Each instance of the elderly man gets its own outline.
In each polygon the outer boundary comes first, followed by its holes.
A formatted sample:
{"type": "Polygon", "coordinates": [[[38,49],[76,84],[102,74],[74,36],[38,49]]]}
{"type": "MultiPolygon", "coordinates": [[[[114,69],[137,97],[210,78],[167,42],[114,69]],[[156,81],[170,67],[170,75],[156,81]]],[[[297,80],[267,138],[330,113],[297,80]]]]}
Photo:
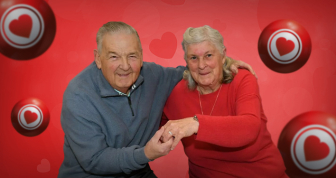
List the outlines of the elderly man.
{"type": "MultiPolygon", "coordinates": [[[[156,64],[143,62],[141,45],[139,37],[134,28],[122,22],[108,22],[101,27],[97,34],[97,48],[94,52],[96,60],[74,78],[69,84],[64,94],[61,121],[65,135],[64,142],[64,160],[59,172],[59,177],[156,177],[150,168],[148,162],[169,153],[173,142],[172,139],[164,143],[159,141],[164,129],[158,130],[163,108],[167,98],[174,87],[182,78],[184,67],[166,68],[156,64]]],[[[236,66],[245,65],[241,63],[236,66]]]]}

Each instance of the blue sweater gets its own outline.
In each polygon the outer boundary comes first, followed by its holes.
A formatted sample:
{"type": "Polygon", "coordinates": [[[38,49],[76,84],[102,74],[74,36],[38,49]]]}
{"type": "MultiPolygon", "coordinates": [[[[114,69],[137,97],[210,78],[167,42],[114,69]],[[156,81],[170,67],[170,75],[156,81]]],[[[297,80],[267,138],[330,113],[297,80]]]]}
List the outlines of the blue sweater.
{"type": "Polygon", "coordinates": [[[61,122],[63,130],[65,134],[64,142],[64,160],[60,168],[58,177],[125,177],[132,175],[131,177],[137,177],[135,170],[144,169],[150,160],[144,155],[144,147],[158,129],[164,105],[170,93],[174,87],[182,78],[182,74],[185,69],[184,67],[170,68],[165,68],[154,63],[150,63],[144,62],[139,76],[132,90],[129,97],[120,95],[115,91],[104,77],[102,73],[93,62],[70,82],[63,96],[63,104],[61,116],[61,122]]]}

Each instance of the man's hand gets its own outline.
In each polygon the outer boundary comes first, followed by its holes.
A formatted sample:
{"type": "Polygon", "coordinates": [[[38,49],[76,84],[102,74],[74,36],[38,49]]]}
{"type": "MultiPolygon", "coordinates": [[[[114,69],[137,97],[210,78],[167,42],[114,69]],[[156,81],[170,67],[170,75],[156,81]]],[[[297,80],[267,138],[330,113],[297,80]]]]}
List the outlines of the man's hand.
{"type": "Polygon", "coordinates": [[[171,149],[172,150],[176,147],[178,143],[182,138],[191,136],[192,135],[197,133],[198,131],[199,126],[199,122],[195,120],[194,119],[193,117],[189,117],[187,118],[176,120],[171,120],[166,123],[163,127],[165,128],[162,137],[163,142],[165,142],[169,141],[173,138],[174,138],[173,143],[171,149]]]}
{"type": "Polygon", "coordinates": [[[230,65],[230,69],[233,73],[237,74],[238,72],[238,68],[243,68],[248,70],[257,78],[258,78],[255,72],[250,65],[242,61],[237,60],[233,60],[233,62],[231,66],[230,65]]]}
{"type": "Polygon", "coordinates": [[[157,131],[153,137],[147,143],[144,149],[145,154],[148,159],[153,160],[162,156],[164,156],[168,154],[171,150],[171,147],[173,142],[173,138],[170,139],[165,142],[166,143],[161,142],[161,140],[160,139],[164,131],[164,129],[162,126],[161,129],[157,131]]]}

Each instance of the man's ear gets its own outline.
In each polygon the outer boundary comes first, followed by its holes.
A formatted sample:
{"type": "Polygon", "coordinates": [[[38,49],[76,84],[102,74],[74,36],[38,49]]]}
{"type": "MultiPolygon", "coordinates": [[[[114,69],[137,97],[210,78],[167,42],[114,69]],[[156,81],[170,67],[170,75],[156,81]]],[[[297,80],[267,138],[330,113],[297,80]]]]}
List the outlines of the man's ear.
{"type": "Polygon", "coordinates": [[[94,56],[95,62],[97,66],[98,69],[101,69],[101,61],[100,56],[97,49],[95,49],[94,52],[94,56]]]}

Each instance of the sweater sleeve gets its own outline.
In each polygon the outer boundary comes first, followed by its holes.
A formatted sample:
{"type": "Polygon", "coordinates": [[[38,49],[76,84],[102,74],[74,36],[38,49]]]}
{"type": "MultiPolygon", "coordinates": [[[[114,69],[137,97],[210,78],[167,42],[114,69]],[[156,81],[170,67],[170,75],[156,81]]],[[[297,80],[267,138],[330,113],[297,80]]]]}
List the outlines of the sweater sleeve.
{"type": "MultiPolygon", "coordinates": [[[[127,147],[117,148],[107,145],[105,135],[102,131],[102,125],[104,124],[99,118],[101,117],[93,104],[82,96],[77,96],[70,98],[64,98],[63,106],[61,116],[61,122],[65,135],[65,139],[75,156],[81,167],[87,172],[92,174],[101,175],[124,173],[128,174],[135,170],[137,170],[145,167],[146,163],[150,161],[145,155],[144,148],[137,145],[127,147]]],[[[116,138],[119,135],[115,135],[116,138]]]]}
{"type": "Polygon", "coordinates": [[[162,93],[160,94],[165,94],[168,99],[168,97],[169,95],[178,82],[180,82],[183,76],[183,72],[187,68],[183,66],[179,66],[175,68],[171,67],[163,67],[154,63],[151,63],[153,67],[151,67],[153,74],[154,75],[158,77],[159,83],[158,85],[168,89],[169,90],[161,90],[164,91],[168,91],[168,93],[162,93]]]}
{"type": "MultiPolygon", "coordinates": [[[[225,147],[240,147],[248,145],[256,140],[258,136],[260,130],[261,120],[261,106],[258,85],[255,77],[251,74],[247,74],[232,83],[234,86],[234,90],[230,91],[229,95],[233,95],[236,99],[228,101],[234,104],[235,115],[231,116],[219,116],[197,115],[199,119],[199,128],[196,140],[214,144],[225,147]]],[[[227,107],[222,109],[228,109],[227,107]]]]}

